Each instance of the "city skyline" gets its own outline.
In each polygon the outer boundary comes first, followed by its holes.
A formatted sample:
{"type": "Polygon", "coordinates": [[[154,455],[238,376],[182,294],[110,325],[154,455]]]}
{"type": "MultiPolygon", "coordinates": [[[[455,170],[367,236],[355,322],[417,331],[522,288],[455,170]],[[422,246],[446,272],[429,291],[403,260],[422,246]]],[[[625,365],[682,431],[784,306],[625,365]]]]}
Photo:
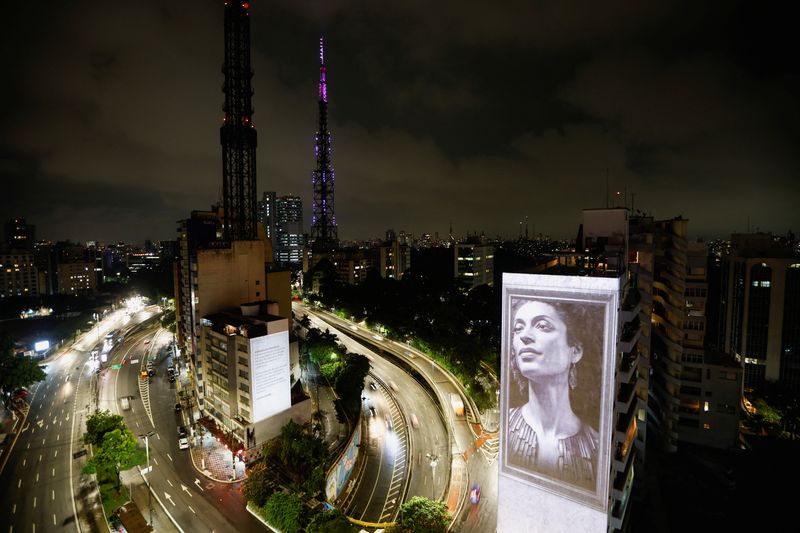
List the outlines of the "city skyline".
{"type": "MultiPolygon", "coordinates": [[[[531,230],[558,238],[573,238],[580,209],[625,203],[663,218],[681,215],[690,220],[692,235],[713,238],[748,231],[797,232],[797,154],[797,66],[789,58],[789,17],[730,2],[716,7],[680,4],[596,6],[562,3],[533,7],[518,1],[479,11],[477,2],[428,6],[415,2],[376,7],[368,3],[327,3],[312,9],[287,2],[255,2],[250,5],[255,124],[259,131],[257,196],[268,190],[301,196],[310,225],[320,35],[325,35],[331,129],[337,174],[336,207],[340,238],[347,240],[381,235],[389,228],[415,233],[479,232],[512,237],[527,217],[531,230]]],[[[41,238],[140,242],[174,238],[178,220],[221,200],[222,180],[218,129],[222,120],[222,2],[122,3],[110,8],[90,1],[67,5],[14,4],[8,8],[1,55],[9,80],[0,91],[8,107],[0,127],[1,177],[10,189],[0,202],[4,214],[26,218],[41,238]]]]}

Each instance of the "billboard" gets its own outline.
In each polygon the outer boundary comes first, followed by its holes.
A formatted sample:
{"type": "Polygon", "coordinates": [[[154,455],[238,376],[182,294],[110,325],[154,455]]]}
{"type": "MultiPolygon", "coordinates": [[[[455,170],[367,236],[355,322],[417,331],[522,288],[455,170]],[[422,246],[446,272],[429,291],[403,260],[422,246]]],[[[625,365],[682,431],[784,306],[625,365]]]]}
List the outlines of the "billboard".
{"type": "Polygon", "coordinates": [[[513,519],[537,531],[546,523],[548,531],[593,530],[606,531],[614,394],[614,378],[620,279],[578,276],[558,276],[531,274],[503,274],[502,316],[499,491],[498,526],[513,519]],[[518,506],[524,502],[524,512],[518,506]]]}
{"type": "Polygon", "coordinates": [[[253,421],[255,423],[291,407],[291,395],[289,345],[289,337],[288,330],[250,339],[251,379],[251,390],[253,421]]]}
{"type": "Polygon", "coordinates": [[[42,352],[46,351],[50,348],[50,344],[48,340],[43,340],[45,341],[39,341],[35,342],[34,347],[34,351],[38,353],[38,352],[42,352]]]}

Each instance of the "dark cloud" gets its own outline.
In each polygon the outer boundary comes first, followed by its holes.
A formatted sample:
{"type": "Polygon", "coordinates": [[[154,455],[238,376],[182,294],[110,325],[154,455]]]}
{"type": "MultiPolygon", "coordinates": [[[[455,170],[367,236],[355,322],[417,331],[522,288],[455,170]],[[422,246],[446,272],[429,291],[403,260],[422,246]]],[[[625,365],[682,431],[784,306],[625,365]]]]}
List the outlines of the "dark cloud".
{"type": "MultiPolygon", "coordinates": [[[[337,181],[336,206],[341,238],[380,236],[388,227],[414,232],[478,231],[513,236],[526,215],[539,232],[558,237],[574,237],[581,208],[606,205],[606,190],[628,192],[628,202],[662,217],[686,216],[694,235],[717,236],[745,229],[742,219],[767,231],[797,230],[800,217],[791,200],[798,198],[798,68],[790,52],[793,32],[788,14],[743,2],[635,2],[593,3],[569,1],[439,2],[254,2],[251,11],[259,190],[302,195],[309,216],[316,110],[317,40],[323,33],[328,43],[330,113],[337,181]]],[[[43,238],[131,240],[174,238],[175,221],[220,199],[221,161],[218,128],[221,120],[222,2],[87,1],[14,3],[4,12],[0,65],[7,75],[0,89],[0,177],[11,189],[0,201],[1,213],[28,217],[43,238]]]]}

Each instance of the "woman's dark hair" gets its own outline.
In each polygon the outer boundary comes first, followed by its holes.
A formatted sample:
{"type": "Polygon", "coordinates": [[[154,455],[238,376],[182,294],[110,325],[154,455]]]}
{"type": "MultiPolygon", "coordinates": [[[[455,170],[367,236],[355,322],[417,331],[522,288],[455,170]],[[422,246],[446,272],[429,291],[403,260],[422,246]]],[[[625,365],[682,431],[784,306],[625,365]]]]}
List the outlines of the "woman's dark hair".
{"type": "MultiPolygon", "coordinates": [[[[560,300],[530,297],[512,298],[511,305],[510,336],[513,338],[514,318],[521,307],[530,302],[537,301],[550,305],[566,325],[567,343],[570,347],[577,346],[583,350],[583,356],[576,366],[578,381],[577,388],[569,395],[572,407],[576,414],[596,428],[599,417],[599,396],[601,387],[604,319],[604,305],[600,303],[582,302],[568,302],[560,300]]],[[[509,387],[511,396],[510,401],[511,406],[521,405],[527,402],[528,381],[519,371],[513,351],[513,342],[508,342],[511,376],[516,387],[509,387]]]]}

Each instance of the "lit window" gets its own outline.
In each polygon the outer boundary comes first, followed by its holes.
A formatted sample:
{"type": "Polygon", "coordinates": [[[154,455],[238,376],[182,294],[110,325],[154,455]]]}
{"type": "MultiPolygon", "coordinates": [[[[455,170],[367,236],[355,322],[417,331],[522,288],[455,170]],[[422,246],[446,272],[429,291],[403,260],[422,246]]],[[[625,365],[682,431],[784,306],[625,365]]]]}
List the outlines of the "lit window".
{"type": "Polygon", "coordinates": [[[704,409],[702,409],[706,412],[709,411],[709,403],[710,402],[706,401],[704,403],[704,409]]]}
{"type": "Polygon", "coordinates": [[[711,428],[709,423],[703,423],[703,429],[708,430],[712,429],[711,428]]]}

